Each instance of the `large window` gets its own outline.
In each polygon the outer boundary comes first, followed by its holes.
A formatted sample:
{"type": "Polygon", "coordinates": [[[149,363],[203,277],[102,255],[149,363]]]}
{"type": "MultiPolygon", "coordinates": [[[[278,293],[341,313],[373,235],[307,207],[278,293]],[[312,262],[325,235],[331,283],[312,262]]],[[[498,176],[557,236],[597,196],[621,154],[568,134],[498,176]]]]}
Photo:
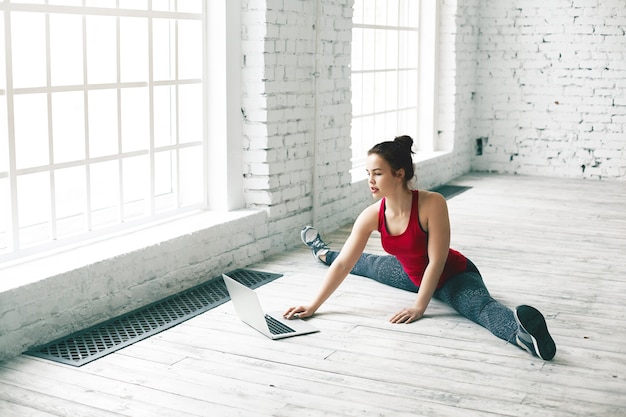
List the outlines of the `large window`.
{"type": "Polygon", "coordinates": [[[416,150],[434,151],[433,143],[435,94],[434,68],[436,61],[437,0],[355,0],[353,20],[352,67],[352,147],[353,179],[360,179],[368,150],[376,143],[404,134],[412,136],[416,142],[416,150]]]}
{"type": "Polygon", "coordinates": [[[0,21],[0,193],[0,260],[59,242],[74,240],[204,205],[204,152],[203,101],[204,2],[200,0],[16,0],[0,3],[4,19],[0,21]]]}

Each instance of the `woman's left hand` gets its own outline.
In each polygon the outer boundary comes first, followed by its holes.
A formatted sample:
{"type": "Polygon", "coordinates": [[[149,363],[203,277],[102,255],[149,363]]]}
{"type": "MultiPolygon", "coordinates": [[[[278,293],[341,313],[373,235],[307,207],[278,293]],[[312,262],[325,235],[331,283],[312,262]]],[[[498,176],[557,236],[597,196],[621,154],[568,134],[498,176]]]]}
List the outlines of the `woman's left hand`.
{"type": "Polygon", "coordinates": [[[393,316],[390,320],[391,323],[403,323],[407,324],[418,320],[423,317],[423,312],[415,308],[405,308],[393,316]]]}

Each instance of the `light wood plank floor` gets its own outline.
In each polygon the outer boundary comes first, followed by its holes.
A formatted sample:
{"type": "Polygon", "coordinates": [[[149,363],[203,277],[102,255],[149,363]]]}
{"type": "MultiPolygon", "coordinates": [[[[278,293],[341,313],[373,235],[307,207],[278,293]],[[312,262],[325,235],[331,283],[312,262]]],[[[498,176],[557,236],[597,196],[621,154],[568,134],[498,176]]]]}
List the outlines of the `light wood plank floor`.
{"type": "MultiPolygon", "coordinates": [[[[414,295],[351,275],[311,321],[321,333],[272,342],[238,321],[230,302],[158,335],[77,369],[24,355],[0,364],[0,416],[476,416],[626,416],[626,183],[472,174],[456,179],[453,184],[472,186],[470,190],[449,200],[453,245],[477,263],[492,294],[508,306],[529,303],[543,310],[559,350],[554,360],[546,363],[502,341],[434,299],[424,319],[406,326],[387,323],[392,314],[413,300],[414,295]]],[[[317,288],[327,267],[315,262],[304,245],[250,268],[285,274],[281,278],[256,290],[266,310],[281,310],[291,304],[307,302],[317,288]]],[[[339,249],[350,230],[348,226],[324,237],[339,249]]],[[[382,254],[378,239],[373,236],[367,249],[382,254]]]]}

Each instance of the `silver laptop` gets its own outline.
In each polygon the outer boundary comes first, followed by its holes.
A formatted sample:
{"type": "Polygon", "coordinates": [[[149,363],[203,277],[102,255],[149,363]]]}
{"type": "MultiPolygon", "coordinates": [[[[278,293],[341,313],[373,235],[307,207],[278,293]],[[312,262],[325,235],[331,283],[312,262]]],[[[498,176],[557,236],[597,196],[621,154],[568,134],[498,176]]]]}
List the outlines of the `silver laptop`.
{"type": "Polygon", "coordinates": [[[247,324],[271,339],[278,339],[317,332],[320,331],[303,320],[297,319],[290,320],[283,318],[281,313],[272,313],[268,314],[264,313],[256,293],[251,289],[224,274],[223,278],[237,314],[240,319],[247,324]]]}

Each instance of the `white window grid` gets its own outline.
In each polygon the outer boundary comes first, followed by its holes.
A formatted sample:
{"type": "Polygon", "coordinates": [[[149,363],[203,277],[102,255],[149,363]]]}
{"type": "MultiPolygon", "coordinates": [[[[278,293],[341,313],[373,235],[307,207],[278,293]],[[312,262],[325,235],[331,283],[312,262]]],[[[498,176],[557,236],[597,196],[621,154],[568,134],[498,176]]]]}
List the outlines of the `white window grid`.
{"type": "Polygon", "coordinates": [[[420,0],[355,0],[353,20],[352,65],[352,156],[353,174],[364,166],[367,152],[373,145],[382,141],[389,140],[398,135],[411,135],[415,140],[418,129],[418,65],[420,6],[420,0]]]}
{"type": "Polygon", "coordinates": [[[44,1],[3,1],[0,6],[4,18],[0,25],[0,260],[14,258],[69,242],[84,240],[100,234],[206,206],[204,189],[203,62],[206,4],[200,0],[171,1],[167,0],[48,0],[44,1]]]}

